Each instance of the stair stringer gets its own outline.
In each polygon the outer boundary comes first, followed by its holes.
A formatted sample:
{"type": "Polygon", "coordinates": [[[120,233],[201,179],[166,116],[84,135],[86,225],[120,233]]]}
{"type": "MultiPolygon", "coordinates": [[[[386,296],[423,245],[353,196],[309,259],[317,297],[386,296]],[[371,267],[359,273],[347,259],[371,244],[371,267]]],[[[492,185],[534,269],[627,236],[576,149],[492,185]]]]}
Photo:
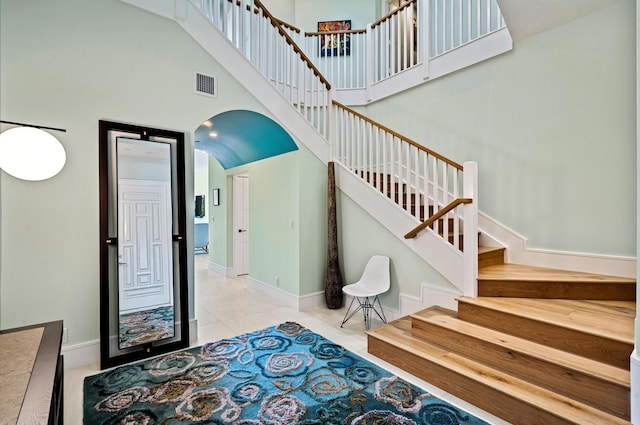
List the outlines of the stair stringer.
{"type": "Polygon", "coordinates": [[[120,0],[124,2],[175,21],[205,50],[224,68],[240,82],[272,115],[274,120],[295,137],[297,142],[304,144],[322,163],[327,164],[329,159],[329,145],[327,141],[270,83],[232,43],[227,37],[223,34],[188,0],[120,0]]]}
{"type": "Polygon", "coordinates": [[[452,301],[463,292],[457,288],[462,288],[464,272],[464,259],[463,254],[431,231],[426,229],[413,239],[406,239],[402,236],[415,227],[419,223],[416,218],[411,216],[403,209],[387,198],[380,192],[374,189],[363,180],[341,164],[336,163],[336,184],[342,192],[355,202],[394,235],[451,283],[454,288],[443,288],[443,292],[452,301]]]}
{"type": "Polygon", "coordinates": [[[478,212],[478,228],[481,233],[480,244],[484,246],[500,246],[506,248],[505,262],[564,270],[633,278],[636,277],[637,258],[632,257],[616,256],[586,253],[547,250],[528,247],[528,239],[483,213],[478,212]]]}

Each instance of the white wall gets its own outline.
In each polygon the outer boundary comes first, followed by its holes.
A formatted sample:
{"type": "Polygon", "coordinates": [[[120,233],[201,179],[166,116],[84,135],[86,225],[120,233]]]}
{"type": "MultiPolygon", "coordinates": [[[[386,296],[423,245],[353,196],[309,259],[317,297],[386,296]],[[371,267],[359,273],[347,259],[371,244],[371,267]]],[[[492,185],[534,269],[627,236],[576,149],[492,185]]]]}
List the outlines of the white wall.
{"type": "Polygon", "coordinates": [[[312,0],[296,0],[295,5],[295,25],[303,29],[307,32],[313,32],[317,31],[317,22],[322,21],[345,20],[351,19],[352,23],[352,29],[365,29],[366,25],[373,22],[377,19],[376,15],[377,7],[374,1],[368,0],[324,0],[320,2],[312,0]]]}
{"type": "Polygon", "coordinates": [[[263,0],[262,2],[270,13],[275,17],[291,25],[296,25],[295,20],[296,0],[263,0]]]}
{"type": "MultiPolygon", "coordinates": [[[[197,45],[178,25],[115,0],[88,2],[80,0],[3,0],[0,4],[0,105],[2,119],[64,128],[68,131],[58,135],[67,152],[67,164],[58,176],[42,182],[25,182],[1,173],[1,221],[0,321],[3,328],[63,319],[68,330],[70,345],[99,339],[98,120],[106,119],[187,132],[187,176],[193,175],[193,145],[191,134],[203,120],[229,109],[261,109],[254,98],[197,45]],[[193,74],[195,70],[217,76],[220,95],[226,101],[192,94],[193,74]]],[[[187,178],[187,199],[193,199],[193,180],[187,178]]],[[[187,225],[189,238],[194,229],[187,225]]],[[[192,283],[193,271],[190,263],[189,268],[192,283]]]]}
{"type": "MultiPolygon", "coordinates": [[[[194,223],[208,223],[211,210],[211,202],[212,204],[211,192],[209,189],[209,178],[208,159],[209,155],[204,152],[199,150],[194,150],[194,195],[205,195],[205,216],[201,218],[194,217],[194,223]]],[[[193,215],[192,209],[193,203],[187,203],[187,217],[190,217],[189,213],[193,215]]]]}
{"type": "Polygon", "coordinates": [[[460,163],[471,160],[479,163],[479,210],[529,239],[529,247],[559,251],[578,252],[630,257],[636,257],[636,168],[635,63],[635,12],[633,0],[622,0],[611,6],[557,28],[521,41],[515,45],[513,51],[366,107],[365,112],[372,118],[460,163]]]}

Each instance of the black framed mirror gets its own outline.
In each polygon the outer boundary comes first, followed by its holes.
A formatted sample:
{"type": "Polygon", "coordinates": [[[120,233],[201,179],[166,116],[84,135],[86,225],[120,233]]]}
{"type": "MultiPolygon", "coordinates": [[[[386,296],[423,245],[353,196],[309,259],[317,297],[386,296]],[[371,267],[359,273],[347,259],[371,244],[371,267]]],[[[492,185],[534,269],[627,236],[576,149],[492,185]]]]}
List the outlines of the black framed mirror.
{"type": "Polygon", "coordinates": [[[101,369],[188,347],[189,343],[185,186],[184,133],[101,120],[99,124],[100,202],[100,301],[101,369]]]}

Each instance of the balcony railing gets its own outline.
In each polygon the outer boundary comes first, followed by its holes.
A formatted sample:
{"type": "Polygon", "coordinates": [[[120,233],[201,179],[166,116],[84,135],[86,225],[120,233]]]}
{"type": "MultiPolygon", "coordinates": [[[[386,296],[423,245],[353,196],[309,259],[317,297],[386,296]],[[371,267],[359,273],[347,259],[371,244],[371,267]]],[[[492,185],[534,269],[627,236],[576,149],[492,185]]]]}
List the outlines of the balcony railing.
{"type": "Polygon", "coordinates": [[[331,85],[275,17],[269,12],[259,0],[191,0],[215,27],[223,33],[235,46],[294,107],[321,134],[327,139],[329,130],[328,110],[331,103],[331,85]]]}
{"type": "Polygon", "coordinates": [[[363,89],[425,62],[425,58],[432,59],[507,27],[495,0],[410,0],[364,29],[327,32],[305,32],[298,27],[290,33],[300,44],[306,54],[336,89],[363,89]],[[326,39],[347,47],[343,50],[333,50],[328,53],[321,47],[326,44],[326,39]]]}

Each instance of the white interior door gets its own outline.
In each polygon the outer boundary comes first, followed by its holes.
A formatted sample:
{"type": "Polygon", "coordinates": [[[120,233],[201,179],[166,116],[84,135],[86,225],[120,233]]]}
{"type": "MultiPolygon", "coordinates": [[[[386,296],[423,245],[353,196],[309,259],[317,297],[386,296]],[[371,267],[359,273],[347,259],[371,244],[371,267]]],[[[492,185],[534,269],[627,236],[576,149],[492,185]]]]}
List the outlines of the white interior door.
{"type": "Polygon", "coordinates": [[[119,314],[172,304],[173,290],[172,280],[171,217],[170,182],[124,179],[119,179],[118,186],[118,251],[119,273],[119,314]]]}
{"type": "Polygon", "coordinates": [[[233,221],[234,237],[233,262],[236,275],[243,275],[249,273],[249,175],[238,175],[233,177],[233,221]]]}

